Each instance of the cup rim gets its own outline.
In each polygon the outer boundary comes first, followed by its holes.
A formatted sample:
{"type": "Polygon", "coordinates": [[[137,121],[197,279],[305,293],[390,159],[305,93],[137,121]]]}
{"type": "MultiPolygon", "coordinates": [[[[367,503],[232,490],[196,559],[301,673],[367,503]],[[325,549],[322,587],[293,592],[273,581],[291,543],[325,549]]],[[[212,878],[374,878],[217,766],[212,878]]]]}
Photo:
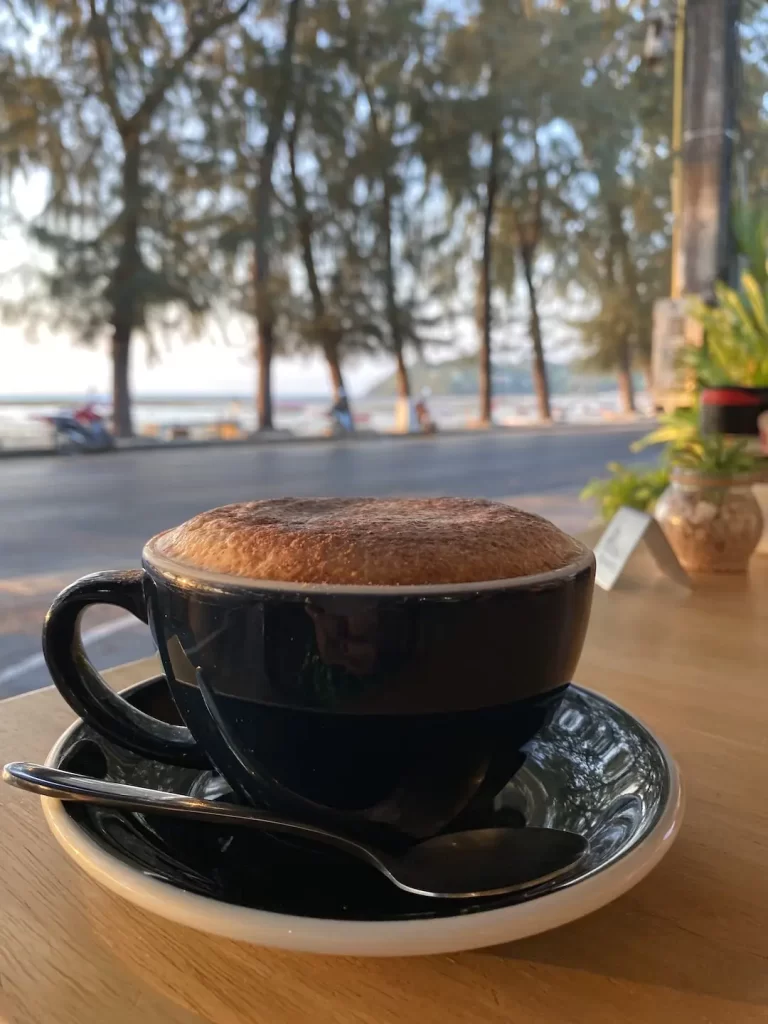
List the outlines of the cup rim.
{"type": "Polygon", "coordinates": [[[560,568],[539,573],[516,577],[457,583],[388,585],[302,583],[294,581],[267,580],[208,571],[168,557],[154,550],[151,544],[158,538],[153,538],[143,546],[142,563],[147,571],[156,573],[182,587],[220,593],[261,592],[284,593],[302,596],[393,597],[448,597],[505,590],[535,589],[570,580],[585,570],[595,567],[595,555],[590,547],[576,538],[572,538],[579,550],[576,557],[560,568]]]}

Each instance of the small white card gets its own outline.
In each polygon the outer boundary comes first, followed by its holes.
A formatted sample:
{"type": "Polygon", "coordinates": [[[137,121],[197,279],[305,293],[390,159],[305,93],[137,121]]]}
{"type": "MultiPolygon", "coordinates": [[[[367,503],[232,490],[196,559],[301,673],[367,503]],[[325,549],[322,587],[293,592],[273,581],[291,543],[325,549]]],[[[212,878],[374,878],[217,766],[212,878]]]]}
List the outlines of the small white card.
{"type": "Polygon", "coordinates": [[[642,540],[646,544],[660,570],[680,585],[690,588],[692,582],[682,567],[659,525],[651,515],[628,507],[622,507],[611,520],[594,549],[597,563],[596,583],[603,589],[612,590],[634,552],[642,540]]]}

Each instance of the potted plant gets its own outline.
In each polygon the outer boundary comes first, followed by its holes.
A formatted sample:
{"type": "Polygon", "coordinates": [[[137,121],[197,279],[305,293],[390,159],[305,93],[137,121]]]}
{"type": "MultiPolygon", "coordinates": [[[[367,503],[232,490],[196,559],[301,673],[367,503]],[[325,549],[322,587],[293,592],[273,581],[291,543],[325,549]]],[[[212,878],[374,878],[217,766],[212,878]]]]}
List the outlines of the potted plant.
{"type": "Polygon", "coordinates": [[[671,477],[669,486],[656,504],[655,515],[683,567],[690,572],[741,572],[745,570],[762,534],[763,516],[751,488],[756,462],[745,450],[746,441],[730,441],[721,434],[702,434],[678,446],[670,446],[667,456],[671,477]]]}
{"type": "Polygon", "coordinates": [[[690,308],[691,315],[704,327],[704,346],[688,353],[686,360],[694,371],[702,388],[700,399],[700,419],[702,432],[754,436],[758,434],[758,416],[768,408],[768,211],[756,212],[745,206],[734,218],[734,228],[742,257],[746,259],[748,266],[742,275],[739,290],[720,282],[715,285],[715,306],[695,299],[690,308]]]}
{"type": "Polygon", "coordinates": [[[659,497],[663,494],[670,482],[669,471],[664,467],[659,467],[634,469],[617,462],[610,462],[606,467],[611,475],[605,479],[597,478],[590,481],[581,492],[580,498],[584,501],[595,500],[601,520],[607,524],[623,506],[652,513],[659,497]]]}
{"type": "Polygon", "coordinates": [[[633,452],[639,452],[656,445],[664,445],[670,448],[678,448],[688,443],[696,440],[700,432],[698,403],[685,407],[680,407],[671,412],[660,414],[657,419],[657,427],[649,433],[631,444],[629,449],[633,452]]]}
{"type": "Polygon", "coordinates": [[[744,272],[741,293],[723,284],[716,285],[717,306],[711,307],[699,300],[692,305],[691,312],[705,329],[706,347],[695,354],[695,365],[702,387],[700,399],[700,424],[703,432],[756,436],[758,432],[758,416],[768,408],[768,294],[751,274],[744,272]]]}

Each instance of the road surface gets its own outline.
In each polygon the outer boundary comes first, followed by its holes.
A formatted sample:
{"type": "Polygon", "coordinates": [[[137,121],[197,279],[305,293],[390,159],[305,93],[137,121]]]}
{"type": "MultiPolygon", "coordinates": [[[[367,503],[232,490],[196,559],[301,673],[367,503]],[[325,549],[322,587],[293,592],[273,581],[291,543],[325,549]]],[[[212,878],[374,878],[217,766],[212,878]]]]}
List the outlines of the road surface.
{"type": "MultiPolygon", "coordinates": [[[[64,585],[88,571],[137,566],[142,545],[148,537],[210,507],[234,501],[282,495],[452,495],[510,498],[574,531],[585,524],[587,513],[577,508],[573,499],[588,478],[602,473],[608,460],[632,461],[627,445],[644,429],[584,427],[415,439],[376,439],[328,444],[306,443],[122,452],[99,456],[57,457],[0,461],[0,697],[11,696],[49,683],[41,657],[39,638],[43,616],[52,596],[64,585]]],[[[152,650],[147,628],[112,609],[90,609],[84,620],[89,652],[99,668],[146,655],[152,650]]]]}

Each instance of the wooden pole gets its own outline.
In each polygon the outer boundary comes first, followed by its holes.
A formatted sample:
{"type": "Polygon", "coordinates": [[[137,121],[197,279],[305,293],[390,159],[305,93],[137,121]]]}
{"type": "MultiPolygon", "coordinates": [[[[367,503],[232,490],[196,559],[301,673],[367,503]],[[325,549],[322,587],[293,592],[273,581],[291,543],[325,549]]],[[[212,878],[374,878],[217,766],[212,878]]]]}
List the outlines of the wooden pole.
{"type": "Polygon", "coordinates": [[[685,16],[685,33],[681,188],[680,235],[675,284],[682,294],[712,295],[715,280],[731,278],[735,261],[731,233],[731,179],[735,132],[736,81],[738,64],[738,23],[741,0],[688,0],[685,16]]]}

